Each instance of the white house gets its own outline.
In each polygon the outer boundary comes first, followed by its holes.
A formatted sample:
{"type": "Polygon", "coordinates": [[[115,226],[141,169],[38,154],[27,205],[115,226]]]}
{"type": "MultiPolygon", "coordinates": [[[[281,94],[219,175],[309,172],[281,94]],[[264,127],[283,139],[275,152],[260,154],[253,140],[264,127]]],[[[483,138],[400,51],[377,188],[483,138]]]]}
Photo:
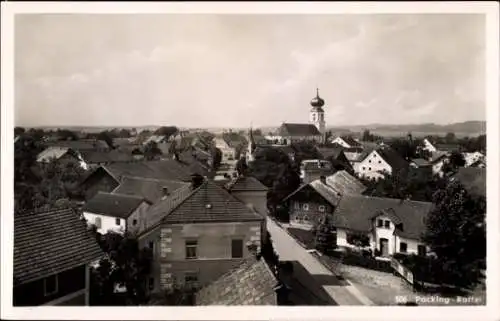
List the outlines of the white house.
{"type": "Polygon", "coordinates": [[[96,225],[98,233],[105,234],[109,231],[111,231],[121,234],[128,232],[134,233],[139,228],[141,220],[147,219],[145,215],[151,203],[142,197],[120,194],[99,192],[82,207],[83,215],[89,225],[96,225]]]}
{"type": "Polygon", "coordinates": [[[478,151],[470,153],[463,153],[463,154],[465,161],[465,166],[463,167],[468,167],[475,163],[479,161],[484,161],[485,155],[478,151]]]}
{"type": "Polygon", "coordinates": [[[384,147],[367,152],[359,157],[359,162],[354,163],[353,169],[359,177],[363,177],[371,179],[378,179],[383,177],[383,173],[392,174],[399,170],[403,170],[408,168],[408,162],[403,159],[397,152],[388,147],[384,147]]]}
{"type": "Polygon", "coordinates": [[[361,148],[362,146],[362,144],[350,136],[338,136],[331,141],[332,144],[337,144],[345,148],[361,148]]]}
{"type": "Polygon", "coordinates": [[[220,150],[222,154],[222,158],[221,163],[233,163],[235,162],[236,154],[236,150],[235,148],[230,146],[226,141],[226,140],[220,137],[215,137],[214,139],[215,147],[219,149],[220,150]]]}
{"type": "Polygon", "coordinates": [[[429,249],[421,240],[421,235],[426,229],[424,220],[433,207],[432,203],[357,195],[343,195],[333,213],[332,224],[335,228],[337,235],[337,246],[344,247],[355,247],[352,241],[355,237],[365,237],[368,241],[368,247],[377,257],[388,258],[396,253],[427,255],[429,249]]]}
{"type": "Polygon", "coordinates": [[[307,183],[318,179],[322,176],[328,176],[333,174],[334,170],[332,165],[330,161],[317,159],[310,159],[306,160],[303,160],[300,165],[300,177],[303,183],[307,183]]]}
{"type": "Polygon", "coordinates": [[[431,153],[433,153],[437,151],[437,147],[432,143],[430,141],[428,138],[425,138],[423,141],[423,145],[422,149],[427,151],[431,153]]]}
{"type": "Polygon", "coordinates": [[[449,162],[449,158],[450,154],[445,152],[440,152],[438,151],[434,153],[433,157],[430,161],[430,163],[432,167],[432,171],[433,175],[443,176],[444,172],[443,171],[443,166],[449,162]]]}

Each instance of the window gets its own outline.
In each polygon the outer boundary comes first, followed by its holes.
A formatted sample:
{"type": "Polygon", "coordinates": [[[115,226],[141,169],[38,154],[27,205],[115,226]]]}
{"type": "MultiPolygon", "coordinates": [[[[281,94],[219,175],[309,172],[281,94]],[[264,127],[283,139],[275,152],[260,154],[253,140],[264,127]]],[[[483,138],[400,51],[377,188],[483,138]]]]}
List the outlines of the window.
{"type": "Polygon", "coordinates": [[[186,272],[185,275],[184,279],[185,285],[186,287],[191,288],[196,287],[198,283],[198,274],[195,272],[186,272]]]}
{"type": "Polygon", "coordinates": [[[57,275],[53,275],[48,277],[43,280],[44,286],[44,294],[45,296],[49,296],[54,294],[57,293],[58,289],[58,279],[57,275]]]}
{"type": "Polygon", "coordinates": [[[137,225],[137,219],[135,219],[134,218],[133,223],[134,226],[137,225]]]}
{"type": "Polygon", "coordinates": [[[400,252],[405,253],[407,252],[407,243],[401,242],[400,243],[400,252]]]}
{"type": "Polygon", "coordinates": [[[371,160],[369,160],[369,163],[371,163],[371,160]]]}
{"type": "Polygon", "coordinates": [[[197,242],[196,240],[192,240],[190,241],[186,241],[186,259],[196,259],[197,257],[197,242]]]}
{"type": "Polygon", "coordinates": [[[377,222],[377,227],[382,227],[383,225],[383,221],[380,219],[378,219],[377,222]]]}
{"type": "Polygon", "coordinates": [[[318,209],[319,209],[320,212],[325,212],[325,206],[323,205],[319,205],[318,209]]]}
{"type": "Polygon", "coordinates": [[[371,171],[371,167],[370,166],[368,170],[371,171]]]}
{"type": "Polygon", "coordinates": [[[390,228],[390,221],[386,220],[384,222],[384,227],[386,228],[390,228]]]}
{"type": "Polygon", "coordinates": [[[309,209],[309,205],[307,204],[303,204],[303,210],[307,211],[309,209]]]}
{"type": "Polygon", "coordinates": [[[236,240],[232,240],[231,247],[231,257],[234,258],[242,258],[243,256],[243,240],[239,239],[234,239],[236,240]]]}
{"type": "Polygon", "coordinates": [[[379,159],[378,163],[381,164],[381,161],[379,159]]]}
{"type": "Polygon", "coordinates": [[[362,168],[362,170],[365,170],[366,169],[364,165],[362,168]]]}
{"type": "Polygon", "coordinates": [[[120,226],[121,222],[120,218],[116,218],[115,220],[115,224],[118,226],[120,226]]]}
{"type": "Polygon", "coordinates": [[[294,205],[295,209],[299,210],[297,209],[300,209],[300,204],[297,202],[295,202],[295,207],[294,205]]]}
{"type": "Polygon", "coordinates": [[[418,255],[421,256],[426,256],[426,247],[423,245],[418,245],[418,255]]]}
{"type": "Polygon", "coordinates": [[[152,251],[154,248],[154,241],[150,241],[148,244],[149,247],[152,251]]]}
{"type": "Polygon", "coordinates": [[[102,221],[100,217],[96,217],[94,222],[96,227],[99,228],[101,228],[102,224],[102,221]]]}
{"type": "Polygon", "coordinates": [[[307,215],[306,214],[303,218],[304,221],[307,222],[309,221],[309,219],[307,215]]]}
{"type": "Polygon", "coordinates": [[[149,278],[149,285],[148,283],[149,290],[154,290],[154,284],[155,286],[154,282],[154,278],[149,278]]]}

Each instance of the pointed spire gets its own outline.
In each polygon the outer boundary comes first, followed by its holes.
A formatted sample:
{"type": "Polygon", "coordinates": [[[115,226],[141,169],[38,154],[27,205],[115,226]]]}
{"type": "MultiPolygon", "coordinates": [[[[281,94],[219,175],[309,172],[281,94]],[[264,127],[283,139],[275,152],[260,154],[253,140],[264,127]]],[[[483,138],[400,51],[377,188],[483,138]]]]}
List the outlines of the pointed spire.
{"type": "Polygon", "coordinates": [[[319,89],[317,86],[316,90],[317,92],[317,96],[315,97],[319,98],[319,89]]]}

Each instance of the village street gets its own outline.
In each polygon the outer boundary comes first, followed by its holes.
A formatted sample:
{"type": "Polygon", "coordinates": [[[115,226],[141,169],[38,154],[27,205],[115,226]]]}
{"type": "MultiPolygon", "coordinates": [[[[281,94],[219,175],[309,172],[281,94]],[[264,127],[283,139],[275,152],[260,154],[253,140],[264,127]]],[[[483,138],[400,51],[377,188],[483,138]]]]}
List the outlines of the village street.
{"type": "Polygon", "coordinates": [[[319,286],[324,290],[337,305],[371,305],[372,303],[367,297],[360,293],[358,289],[343,280],[338,280],[334,274],[326,268],[301,246],[285,231],[269,218],[267,220],[267,227],[272,239],[274,247],[281,261],[296,261],[310,274],[309,278],[299,271],[294,266],[294,276],[299,279],[301,278],[304,280],[299,280],[302,285],[310,288],[311,292],[319,286]]]}

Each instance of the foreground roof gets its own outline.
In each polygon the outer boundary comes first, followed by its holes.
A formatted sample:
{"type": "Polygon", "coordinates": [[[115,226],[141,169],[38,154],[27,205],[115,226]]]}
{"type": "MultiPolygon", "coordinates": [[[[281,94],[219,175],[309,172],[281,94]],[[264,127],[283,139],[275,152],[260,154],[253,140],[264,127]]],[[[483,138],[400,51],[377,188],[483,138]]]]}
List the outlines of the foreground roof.
{"type": "Polygon", "coordinates": [[[22,284],[52,275],[93,261],[104,255],[93,236],[87,230],[86,223],[80,219],[76,212],[68,208],[62,208],[45,211],[20,213],[16,213],[14,217],[14,279],[17,284],[22,284]]]}
{"type": "Polygon", "coordinates": [[[93,198],[86,202],[82,210],[86,212],[108,216],[127,219],[143,202],[147,201],[144,198],[139,196],[125,195],[113,193],[98,192],[93,198]]]}
{"type": "Polygon", "coordinates": [[[225,274],[214,282],[203,288],[196,294],[196,305],[219,305],[223,306],[240,305],[277,305],[276,293],[274,289],[277,283],[277,280],[263,259],[256,261],[247,261],[237,268],[225,274]]]}
{"type": "Polygon", "coordinates": [[[372,227],[372,218],[378,213],[384,211],[390,211],[399,218],[403,225],[403,230],[396,230],[395,233],[400,236],[415,239],[419,239],[422,232],[425,232],[425,218],[432,208],[432,203],[388,198],[373,197],[358,195],[345,195],[341,198],[333,216],[333,224],[337,227],[363,232],[369,232],[372,227]]]}
{"type": "Polygon", "coordinates": [[[279,132],[281,136],[321,136],[321,133],[318,131],[317,127],[311,124],[288,123],[283,123],[279,129],[279,132]]]}

